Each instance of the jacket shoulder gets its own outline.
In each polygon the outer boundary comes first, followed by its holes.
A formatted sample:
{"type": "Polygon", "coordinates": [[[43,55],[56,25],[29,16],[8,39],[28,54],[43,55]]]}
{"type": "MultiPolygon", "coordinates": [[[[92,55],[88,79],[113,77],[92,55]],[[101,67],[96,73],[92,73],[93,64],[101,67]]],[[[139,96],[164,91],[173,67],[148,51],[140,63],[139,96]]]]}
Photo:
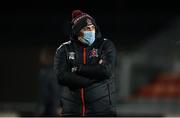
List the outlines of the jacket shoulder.
{"type": "Polygon", "coordinates": [[[103,41],[104,42],[100,45],[102,45],[102,49],[107,50],[111,49],[116,50],[116,49],[115,45],[113,41],[107,38],[104,38],[103,41]]]}
{"type": "Polygon", "coordinates": [[[59,50],[66,45],[70,45],[72,42],[70,41],[68,41],[63,43],[56,49],[59,50]]]}
{"type": "Polygon", "coordinates": [[[63,52],[64,50],[66,45],[69,45],[73,42],[70,41],[69,41],[62,43],[56,50],[56,54],[59,52],[63,52]]]}
{"type": "Polygon", "coordinates": [[[111,40],[107,38],[103,38],[103,43],[106,45],[114,45],[114,44],[111,40]]]}

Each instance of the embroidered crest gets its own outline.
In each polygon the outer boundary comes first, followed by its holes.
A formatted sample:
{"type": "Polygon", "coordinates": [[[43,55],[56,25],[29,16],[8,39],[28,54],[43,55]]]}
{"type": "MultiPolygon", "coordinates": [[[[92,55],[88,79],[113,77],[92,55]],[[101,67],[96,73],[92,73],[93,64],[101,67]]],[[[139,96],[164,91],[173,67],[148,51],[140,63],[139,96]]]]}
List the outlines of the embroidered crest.
{"type": "Polygon", "coordinates": [[[75,52],[69,52],[69,59],[73,59],[74,61],[75,57],[75,52]]]}
{"type": "Polygon", "coordinates": [[[98,57],[98,49],[93,48],[90,52],[90,58],[93,57],[98,57]]]}
{"type": "Polygon", "coordinates": [[[87,25],[91,25],[92,23],[93,22],[89,19],[87,19],[87,25]]]}

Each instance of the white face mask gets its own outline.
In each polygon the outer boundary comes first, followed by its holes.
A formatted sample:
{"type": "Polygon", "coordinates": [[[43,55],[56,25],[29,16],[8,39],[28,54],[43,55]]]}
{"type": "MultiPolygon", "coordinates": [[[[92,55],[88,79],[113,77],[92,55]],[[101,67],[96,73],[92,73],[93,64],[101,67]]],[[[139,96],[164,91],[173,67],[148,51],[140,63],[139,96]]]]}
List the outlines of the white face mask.
{"type": "Polygon", "coordinates": [[[90,46],[94,43],[95,39],[95,31],[84,31],[83,33],[84,35],[83,36],[78,38],[81,42],[89,45],[90,46]]]}

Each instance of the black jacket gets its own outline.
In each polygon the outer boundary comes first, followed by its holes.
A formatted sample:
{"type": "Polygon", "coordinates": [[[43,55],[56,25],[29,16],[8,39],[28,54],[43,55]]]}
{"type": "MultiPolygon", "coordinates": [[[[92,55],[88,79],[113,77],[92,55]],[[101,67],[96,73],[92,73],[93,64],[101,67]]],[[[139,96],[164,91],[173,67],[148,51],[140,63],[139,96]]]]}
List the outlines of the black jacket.
{"type": "Polygon", "coordinates": [[[114,71],[116,52],[114,44],[110,40],[101,38],[97,38],[92,46],[84,46],[79,43],[75,40],[71,40],[62,44],[57,50],[55,55],[54,66],[55,71],[58,81],[60,85],[64,86],[63,91],[61,94],[61,98],[63,109],[63,116],[82,116],[80,115],[89,116],[115,116],[115,94],[114,75],[113,73],[114,71]],[[74,72],[72,72],[72,68],[77,67],[77,70],[74,72]]]}

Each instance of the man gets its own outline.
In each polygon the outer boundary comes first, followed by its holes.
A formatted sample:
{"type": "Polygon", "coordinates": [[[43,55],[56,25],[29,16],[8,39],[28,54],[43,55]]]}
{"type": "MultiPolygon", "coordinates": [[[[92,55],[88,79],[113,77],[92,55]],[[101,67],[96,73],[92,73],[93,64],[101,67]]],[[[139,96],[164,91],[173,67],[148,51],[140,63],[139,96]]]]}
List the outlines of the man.
{"type": "Polygon", "coordinates": [[[57,50],[55,56],[54,63],[54,67],[55,71],[59,84],[64,86],[64,91],[61,95],[61,100],[63,109],[62,114],[64,116],[116,116],[115,107],[115,88],[114,83],[113,74],[116,52],[114,45],[110,40],[102,38],[101,34],[95,21],[90,15],[79,10],[74,10],[72,13],[72,32],[70,36],[70,41],[63,43],[57,50]]]}

